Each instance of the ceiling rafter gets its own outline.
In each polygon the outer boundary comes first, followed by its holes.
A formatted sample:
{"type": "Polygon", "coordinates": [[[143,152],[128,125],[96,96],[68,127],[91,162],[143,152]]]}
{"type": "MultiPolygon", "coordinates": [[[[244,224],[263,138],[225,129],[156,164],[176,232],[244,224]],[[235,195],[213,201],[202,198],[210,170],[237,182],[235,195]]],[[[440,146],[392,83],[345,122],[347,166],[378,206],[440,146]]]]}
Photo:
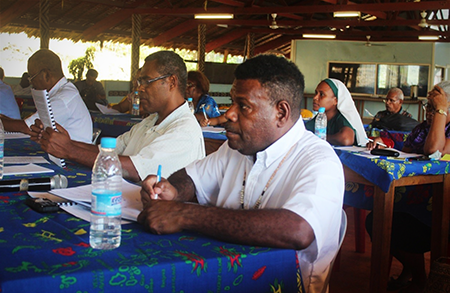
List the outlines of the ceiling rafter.
{"type": "Polygon", "coordinates": [[[162,34],[152,40],[153,47],[154,46],[158,46],[182,34],[190,30],[197,28],[197,23],[193,20],[188,20],[178,25],[173,28],[166,31],[162,34]]]}
{"type": "Polygon", "coordinates": [[[25,0],[23,1],[18,1],[2,13],[0,15],[0,27],[6,26],[8,24],[15,19],[19,17],[31,8],[39,4],[39,3],[33,0],[25,0]]]}

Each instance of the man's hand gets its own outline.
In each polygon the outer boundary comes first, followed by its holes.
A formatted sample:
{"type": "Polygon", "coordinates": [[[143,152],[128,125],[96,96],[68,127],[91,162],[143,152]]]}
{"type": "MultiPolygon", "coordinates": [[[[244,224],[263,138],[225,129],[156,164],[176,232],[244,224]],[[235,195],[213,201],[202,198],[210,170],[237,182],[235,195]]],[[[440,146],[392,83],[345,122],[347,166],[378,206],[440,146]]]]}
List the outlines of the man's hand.
{"type": "Polygon", "coordinates": [[[429,103],[432,105],[435,110],[439,110],[439,109],[443,110],[447,112],[448,106],[446,95],[443,89],[438,86],[435,86],[428,94],[427,98],[429,103]]]}
{"type": "Polygon", "coordinates": [[[160,182],[157,183],[157,176],[153,175],[149,175],[142,183],[141,196],[141,200],[144,206],[152,199],[172,200],[176,197],[178,193],[175,187],[170,184],[165,178],[162,178],[160,182]]]}
{"type": "Polygon", "coordinates": [[[210,120],[208,119],[203,118],[202,120],[201,118],[200,125],[203,127],[205,127],[210,125],[210,120]]]}
{"type": "Polygon", "coordinates": [[[373,141],[369,141],[366,146],[367,149],[370,150],[377,148],[385,148],[378,144],[379,143],[383,143],[383,139],[380,137],[377,137],[373,138],[373,141]]]}
{"type": "Polygon", "coordinates": [[[139,215],[137,219],[139,223],[143,225],[145,229],[155,234],[167,234],[176,233],[182,231],[183,229],[182,225],[183,221],[183,215],[185,212],[186,204],[179,202],[174,201],[158,200],[149,200],[145,205],[143,211],[139,215]]]}
{"type": "Polygon", "coordinates": [[[39,143],[42,137],[42,135],[44,131],[44,127],[40,119],[36,119],[34,124],[30,126],[31,133],[30,135],[30,139],[39,143]]]}
{"type": "Polygon", "coordinates": [[[43,150],[59,158],[68,158],[71,151],[72,142],[68,133],[62,126],[56,123],[57,131],[53,130],[51,127],[47,127],[42,133],[42,138],[40,139],[41,147],[43,150]]]}

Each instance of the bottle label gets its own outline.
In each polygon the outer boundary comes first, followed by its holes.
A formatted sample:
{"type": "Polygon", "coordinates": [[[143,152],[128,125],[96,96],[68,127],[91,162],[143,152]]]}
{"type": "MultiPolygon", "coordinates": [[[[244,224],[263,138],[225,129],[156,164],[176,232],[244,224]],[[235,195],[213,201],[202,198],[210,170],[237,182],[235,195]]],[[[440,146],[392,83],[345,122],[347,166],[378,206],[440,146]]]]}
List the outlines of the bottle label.
{"type": "Polygon", "coordinates": [[[92,195],[91,212],[96,215],[103,216],[120,216],[121,214],[122,193],[119,191],[95,190],[92,190],[92,195]]]}
{"type": "Polygon", "coordinates": [[[0,144],[0,159],[3,159],[4,153],[4,144],[2,141],[0,144]]]}
{"type": "Polygon", "coordinates": [[[315,130],[315,134],[320,138],[326,140],[326,128],[316,128],[315,130]]]}

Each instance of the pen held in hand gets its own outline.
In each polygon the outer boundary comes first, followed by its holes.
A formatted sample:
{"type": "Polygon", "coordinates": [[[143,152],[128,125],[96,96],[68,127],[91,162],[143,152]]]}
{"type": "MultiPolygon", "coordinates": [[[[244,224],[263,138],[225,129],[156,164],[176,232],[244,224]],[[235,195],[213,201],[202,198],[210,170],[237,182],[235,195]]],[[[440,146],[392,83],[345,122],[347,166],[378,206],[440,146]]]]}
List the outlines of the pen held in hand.
{"type": "Polygon", "coordinates": [[[203,109],[203,113],[205,120],[208,120],[205,109],[203,106],[202,111],[203,109]]]}
{"type": "MultiPolygon", "coordinates": [[[[385,144],[380,142],[377,142],[375,143],[386,148],[389,147],[385,144]]],[[[374,142],[374,140],[369,138],[368,139],[369,142],[374,142]]]]}
{"type": "MultiPolygon", "coordinates": [[[[161,172],[162,166],[160,165],[159,164],[157,174],[157,178],[156,183],[160,182],[161,178],[161,172]]],[[[158,199],[158,194],[155,194],[155,199],[158,199]]]]}

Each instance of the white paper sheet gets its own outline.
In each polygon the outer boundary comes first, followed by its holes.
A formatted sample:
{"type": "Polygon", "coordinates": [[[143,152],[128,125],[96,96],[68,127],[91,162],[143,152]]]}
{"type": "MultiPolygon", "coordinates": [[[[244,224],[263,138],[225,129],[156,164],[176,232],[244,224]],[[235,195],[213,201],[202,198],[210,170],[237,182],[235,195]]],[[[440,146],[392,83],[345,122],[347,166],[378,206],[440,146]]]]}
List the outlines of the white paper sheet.
{"type": "Polygon", "coordinates": [[[25,165],[21,165],[5,166],[3,169],[3,174],[4,176],[9,175],[14,175],[31,174],[50,173],[54,173],[54,170],[37,165],[33,164],[29,164],[25,165]]]}
{"type": "Polygon", "coordinates": [[[5,139],[18,139],[27,138],[31,137],[29,135],[18,132],[6,132],[5,135],[5,139]]]}
{"type": "MultiPolygon", "coordinates": [[[[140,197],[140,193],[141,187],[137,185],[132,184],[124,180],[122,182],[122,218],[134,221],[137,221],[137,217],[142,210],[143,206],[140,197]]],[[[51,194],[79,203],[84,204],[88,203],[90,206],[91,198],[91,184],[71,188],[63,189],[55,189],[50,191],[51,194]]],[[[89,218],[86,220],[89,221],[89,218]]]]}
{"type": "Polygon", "coordinates": [[[39,164],[49,164],[49,163],[44,157],[40,156],[5,156],[4,159],[4,164],[26,164],[30,163],[39,164]]]}
{"type": "Polygon", "coordinates": [[[110,108],[107,107],[107,106],[97,103],[95,103],[95,104],[102,114],[103,114],[121,115],[125,113],[122,113],[117,110],[110,108]]]}
{"type": "Polygon", "coordinates": [[[225,133],[225,129],[223,127],[219,127],[205,126],[207,127],[202,127],[202,131],[204,132],[217,133],[225,133]]]}
{"type": "MultiPolygon", "coordinates": [[[[378,158],[381,156],[377,155],[372,155],[369,150],[368,151],[366,147],[352,146],[334,146],[335,149],[344,150],[344,151],[353,152],[357,155],[363,156],[369,158],[378,158]]],[[[400,154],[399,155],[398,157],[388,157],[391,158],[400,159],[404,159],[414,157],[418,157],[422,156],[421,154],[413,153],[408,153],[404,152],[391,148],[384,148],[387,150],[391,150],[396,151],[400,154]]]]}

